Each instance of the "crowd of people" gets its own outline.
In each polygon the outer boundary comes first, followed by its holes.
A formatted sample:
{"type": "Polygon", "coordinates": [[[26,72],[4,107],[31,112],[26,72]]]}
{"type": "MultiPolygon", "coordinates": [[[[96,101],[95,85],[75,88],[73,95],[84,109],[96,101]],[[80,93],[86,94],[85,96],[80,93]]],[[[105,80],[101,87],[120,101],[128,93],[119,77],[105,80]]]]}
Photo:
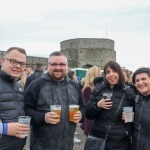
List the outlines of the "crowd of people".
{"type": "Polygon", "coordinates": [[[74,137],[77,125],[79,122],[81,128],[86,136],[90,135],[101,138],[105,138],[106,134],[108,134],[106,142],[106,146],[105,150],[150,150],[150,121],[149,117],[150,113],[150,68],[142,67],[133,72],[127,69],[123,69],[116,61],[110,61],[105,64],[103,72],[98,66],[90,67],[87,72],[85,78],[80,79],[77,75],[75,69],[69,69],[68,58],[60,51],[55,51],[49,55],[48,62],[48,70],[44,72],[42,63],[38,62],[33,66],[26,65],[26,53],[25,49],[17,47],[10,47],[2,59],[0,73],[0,150],[23,150],[27,137],[22,136],[25,134],[30,134],[30,150],[72,150],[74,145],[74,137]],[[134,119],[130,122],[125,122],[125,114],[122,108],[131,106],[133,109],[132,118],[134,119]],[[18,122],[18,116],[31,116],[31,126],[24,124],[18,122]],[[73,120],[70,120],[69,115],[69,105],[73,104],[79,106],[79,108],[73,116],[73,120]],[[61,105],[61,113],[54,112],[50,108],[51,105],[61,105]],[[111,98],[105,97],[106,92],[107,93],[111,94],[111,98]]]}

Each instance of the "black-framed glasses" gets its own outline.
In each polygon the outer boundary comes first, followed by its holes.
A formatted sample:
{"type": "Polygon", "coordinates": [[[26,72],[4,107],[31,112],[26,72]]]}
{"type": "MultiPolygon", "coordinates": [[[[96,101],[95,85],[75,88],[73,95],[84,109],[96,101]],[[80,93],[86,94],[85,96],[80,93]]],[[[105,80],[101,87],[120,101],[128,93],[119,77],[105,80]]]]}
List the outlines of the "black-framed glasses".
{"type": "Polygon", "coordinates": [[[58,67],[56,66],[62,67],[64,67],[68,64],[66,63],[67,64],[61,63],[59,64],[47,62],[53,67],[58,67]]]}
{"type": "Polygon", "coordinates": [[[25,68],[26,67],[26,63],[22,62],[18,62],[17,60],[13,59],[5,58],[9,61],[11,62],[9,63],[15,66],[19,64],[21,66],[19,67],[25,68]]]}

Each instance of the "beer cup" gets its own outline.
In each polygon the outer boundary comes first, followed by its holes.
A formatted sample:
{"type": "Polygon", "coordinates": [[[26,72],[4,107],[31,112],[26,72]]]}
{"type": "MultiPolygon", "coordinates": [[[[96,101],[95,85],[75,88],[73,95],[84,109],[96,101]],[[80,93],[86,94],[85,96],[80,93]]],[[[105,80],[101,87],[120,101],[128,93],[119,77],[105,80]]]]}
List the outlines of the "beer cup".
{"type": "Polygon", "coordinates": [[[131,106],[127,107],[123,107],[123,110],[125,118],[125,122],[133,122],[133,113],[132,115],[133,111],[133,107],[131,106]]]}
{"type": "MultiPolygon", "coordinates": [[[[22,124],[28,124],[26,125],[30,126],[31,117],[29,116],[19,116],[18,118],[18,122],[22,124]]],[[[26,137],[28,136],[28,134],[24,134],[21,136],[26,137]]]]}
{"type": "Polygon", "coordinates": [[[110,99],[111,101],[112,93],[108,92],[107,93],[103,93],[103,98],[106,99],[110,99]]]}
{"type": "Polygon", "coordinates": [[[74,113],[75,115],[78,110],[79,112],[79,105],[77,105],[71,104],[73,105],[69,105],[69,115],[70,121],[74,121],[73,122],[77,120],[73,119],[74,113]]]}
{"type": "Polygon", "coordinates": [[[58,117],[60,123],[60,119],[61,109],[61,105],[50,105],[50,109],[52,112],[56,112],[59,116],[59,119],[58,117]]]}

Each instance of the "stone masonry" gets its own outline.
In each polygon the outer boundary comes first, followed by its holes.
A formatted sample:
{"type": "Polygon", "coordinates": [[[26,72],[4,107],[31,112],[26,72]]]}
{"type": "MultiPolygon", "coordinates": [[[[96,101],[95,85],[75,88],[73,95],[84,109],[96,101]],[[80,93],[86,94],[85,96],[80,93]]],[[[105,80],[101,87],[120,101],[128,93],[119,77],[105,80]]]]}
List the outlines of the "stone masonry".
{"type": "MultiPolygon", "coordinates": [[[[104,66],[109,60],[116,60],[116,52],[114,49],[114,41],[110,39],[98,38],[79,38],[75,39],[71,39],[60,42],[61,50],[67,57],[68,59],[68,63],[70,68],[88,68],[94,65],[98,65],[102,70],[104,66]]],[[[45,68],[47,67],[48,58],[38,57],[31,56],[27,56],[27,64],[29,65],[33,65],[37,62],[40,62],[44,64],[45,68]]],[[[5,53],[5,51],[0,51],[0,62],[5,53]]]]}
{"type": "Polygon", "coordinates": [[[109,39],[97,38],[78,38],[76,39],[71,39],[64,41],[61,42],[61,51],[67,56],[68,60],[69,67],[76,68],[88,68],[94,65],[96,65],[100,67],[101,68],[110,60],[116,60],[116,52],[114,49],[114,41],[109,39]]]}

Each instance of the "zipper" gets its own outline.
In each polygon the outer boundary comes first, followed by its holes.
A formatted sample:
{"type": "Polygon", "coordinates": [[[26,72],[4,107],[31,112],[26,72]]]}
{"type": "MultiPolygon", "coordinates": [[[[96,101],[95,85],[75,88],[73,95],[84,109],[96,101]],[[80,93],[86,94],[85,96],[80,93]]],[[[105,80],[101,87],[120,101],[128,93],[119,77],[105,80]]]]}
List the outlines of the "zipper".
{"type": "Polygon", "coordinates": [[[137,146],[137,150],[138,150],[139,146],[139,140],[140,136],[141,124],[141,117],[142,111],[145,101],[147,97],[145,97],[143,103],[142,101],[142,106],[141,106],[139,118],[140,124],[138,129],[138,133],[137,146]]]}

